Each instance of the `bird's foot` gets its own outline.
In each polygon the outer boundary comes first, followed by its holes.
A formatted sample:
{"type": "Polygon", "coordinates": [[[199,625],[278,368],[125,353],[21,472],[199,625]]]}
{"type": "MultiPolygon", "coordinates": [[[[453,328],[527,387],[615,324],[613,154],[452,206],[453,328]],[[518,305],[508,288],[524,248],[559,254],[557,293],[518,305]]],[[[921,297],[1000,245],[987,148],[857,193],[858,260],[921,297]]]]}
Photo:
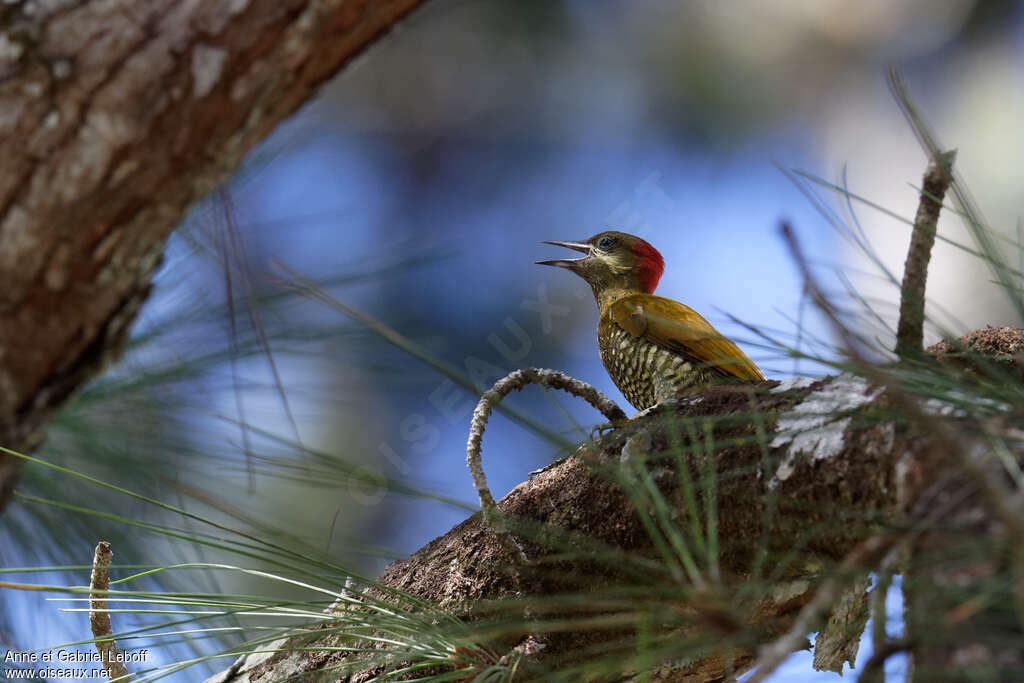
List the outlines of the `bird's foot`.
{"type": "Polygon", "coordinates": [[[678,399],[670,398],[636,413],[630,418],[623,420],[617,420],[601,423],[591,428],[589,436],[591,440],[595,440],[601,437],[606,433],[625,426],[636,420],[647,416],[651,414],[674,408],[679,405],[678,399]]]}
{"type": "Polygon", "coordinates": [[[556,467],[566,461],[571,456],[563,456],[540,468],[529,472],[528,478],[532,479],[533,477],[548,471],[556,467]]]}
{"type": "Polygon", "coordinates": [[[677,407],[679,404],[679,400],[675,398],[670,398],[647,408],[637,413],[630,418],[630,422],[655,413],[661,412],[668,409],[677,407]]]}
{"type": "Polygon", "coordinates": [[[589,440],[594,441],[600,439],[607,433],[614,430],[627,425],[629,423],[629,419],[625,419],[621,420],[614,420],[607,422],[601,423],[592,427],[589,433],[589,440]]]}
{"type": "MultiPolygon", "coordinates": [[[[598,424],[591,428],[588,435],[590,441],[597,441],[607,433],[619,428],[627,426],[631,421],[630,417],[625,419],[618,419],[598,424]]],[[[564,456],[539,469],[529,472],[529,479],[535,476],[545,472],[563,463],[569,456],[564,456]]]]}

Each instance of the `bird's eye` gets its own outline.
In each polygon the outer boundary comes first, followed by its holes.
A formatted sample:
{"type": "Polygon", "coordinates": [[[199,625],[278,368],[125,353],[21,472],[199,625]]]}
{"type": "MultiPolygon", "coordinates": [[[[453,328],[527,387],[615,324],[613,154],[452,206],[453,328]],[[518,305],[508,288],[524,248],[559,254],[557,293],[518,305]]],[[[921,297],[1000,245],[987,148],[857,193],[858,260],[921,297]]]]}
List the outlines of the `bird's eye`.
{"type": "Polygon", "coordinates": [[[617,243],[617,239],[613,237],[609,236],[605,236],[600,239],[597,244],[598,248],[603,250],[607,250],[613,247],[617,243]]]}

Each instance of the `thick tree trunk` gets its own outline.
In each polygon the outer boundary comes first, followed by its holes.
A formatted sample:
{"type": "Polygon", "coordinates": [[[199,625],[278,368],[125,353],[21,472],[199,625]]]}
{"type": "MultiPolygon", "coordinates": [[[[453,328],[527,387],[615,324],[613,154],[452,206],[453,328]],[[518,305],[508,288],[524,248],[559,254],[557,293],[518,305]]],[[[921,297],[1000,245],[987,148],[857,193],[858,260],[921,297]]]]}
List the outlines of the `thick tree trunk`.
{"type": "MultiPolygon", "coordinates": [[[[580,449],[567,461],[517,486],[497,506],[513,522],[511,535],[498,534],[477,514],[405,559],[391,564],[378,579],[381,584],[428,599],[473,622],[487,601],[506,598],[526,599],[595,591],[622,581],[621,567],[570,555],[590,542],[634,556],[658,556],[635,504],[614,481],[640,462],[663,494],[680,529],[691,525],[678,472],[680,452],[693,481],[699,481],[714,457],[719,579],[704,576],[717,587],[698,600],[665,605],[666,613],[686,611],[707,643],[700,656],[664,664],[655,680],[716,681],[807,644],[804,636],[833,617],[817,641],[816,667],[836,670],[856,655],[856,646],[866,615],[866,575],[885,557],[910,548],[908,631],[930,630],[914,651],[928,665],[972,664],[984,656],[1006,671],[1024,663],[1024,648],[1005,580],[1014,571],[994,548],[1006,542],[1006,531],[959,460],[943,456],[950,446],[901,416],[890,391],[847,374],[816,382],[765,383],[755,392],[743,387],[715,387],[683,402],[669,414],[643,417],[580,449]],[[751,579],[756,563],[764,562],[762,576],[774,576],[774,585],[746,603],[729,601],[751,579]],[[745,646],[723,650],[720,637],[707,637],[709,624],[727,636],[746,629],[756,637],[745,646]],[[997,594],[1000,635],[989,642],[992,604],[960,604],[970,596],[997,594]],[[980,553],[965,565],[959,552],[965,534],[972,534],[980,553]],[[809,627],[779,640],[800,612],[809,627]],[[828,600],[819,613],[808,612],[818,591],[828,600]],[[556,566],[542,561],[554,552],[561,558],[556,566]],[[963,591],[950,591],[947,586],[958,581],[963,591]]],[[[213,680],[264,682],[304,673],[318,681],[316,673],[346,662],[350,654],[317,650],[317,645],[358,647],[359,641],[327,634],[311,644],[308,637],[275,643],[276,654],[245,657],[213,680]]],[[[579,663],[579,655],[623,635],[622,627],[601,631],[569,629],[488,643],[500,656],[516,646],[532,652],[528,663],[540,667],[579,663]]],[[[981,469],[993,467],[982,437],[965,437],[966,452],[981,469]]],[[[365,680],[382,669],[370,666],[347,677],[329,674],[330,680],[365,680]]],[[[954,428],[956,418],[946,405],[929,408],[954,428]]],[[[1021,347],[1022,331],[1006,330],[1007,343],[1021,347]]],[[[625,680],[634,674],[628,667],[618,673],[625,680]]]]}
{"type": "MultiPolygon", "coordinates": [[[[19,451],[33,450],[49,417],[73,390],[115,358],[146,292],[167,237],[190,205],[224,179],[251,147],[316,91],[317,86],[423,0],[238,0],[211,2],[169,2],[165,0],[87,0],[83,1],[3,3],[0,7],[0,402],[0,445],[19,451]]],[[[0,510],[16,481],[18,461],[0,453],[0,510]]]]}

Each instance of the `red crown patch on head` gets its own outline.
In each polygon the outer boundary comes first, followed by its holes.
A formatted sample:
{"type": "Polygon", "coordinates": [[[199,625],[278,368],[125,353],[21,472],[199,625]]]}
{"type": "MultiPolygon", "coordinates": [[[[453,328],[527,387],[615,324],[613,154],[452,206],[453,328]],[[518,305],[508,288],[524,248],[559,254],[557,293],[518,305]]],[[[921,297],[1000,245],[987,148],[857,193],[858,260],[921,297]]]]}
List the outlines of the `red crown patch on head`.
{"type": "Polygon", "coordinates": [[[638,237],[632,247],[633,252],[637,257],[636,269],[641,283],[647,293],[653,293],[659,281],[664,269],[664,261],[662,255],[652,245],[638,237]]]}

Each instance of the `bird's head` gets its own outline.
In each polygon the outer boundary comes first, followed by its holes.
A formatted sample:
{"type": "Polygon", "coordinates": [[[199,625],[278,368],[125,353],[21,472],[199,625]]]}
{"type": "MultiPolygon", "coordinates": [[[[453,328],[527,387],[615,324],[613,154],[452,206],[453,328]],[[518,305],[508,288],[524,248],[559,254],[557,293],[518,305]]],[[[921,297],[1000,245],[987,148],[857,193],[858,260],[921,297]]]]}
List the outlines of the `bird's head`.
{"type": "Polygon", "coordinates": [[[576,259],[541,261],[537,264],[561,267],[571,270],[589,283],[600,302],[602,292],[617,290],[636,292],[653,293],[663,272],[664,262],[660,253],[644,239],[621,232],[607,231],[593,236],[582,242],[546,241],[545,243],[569,248],[584,253],[584,257],[576,259]]]}

